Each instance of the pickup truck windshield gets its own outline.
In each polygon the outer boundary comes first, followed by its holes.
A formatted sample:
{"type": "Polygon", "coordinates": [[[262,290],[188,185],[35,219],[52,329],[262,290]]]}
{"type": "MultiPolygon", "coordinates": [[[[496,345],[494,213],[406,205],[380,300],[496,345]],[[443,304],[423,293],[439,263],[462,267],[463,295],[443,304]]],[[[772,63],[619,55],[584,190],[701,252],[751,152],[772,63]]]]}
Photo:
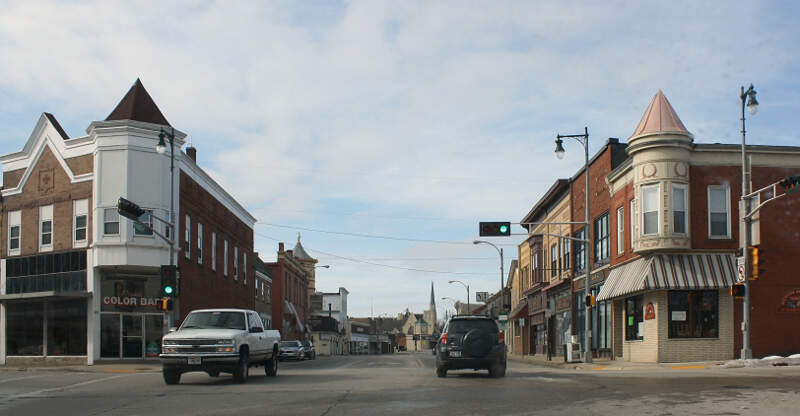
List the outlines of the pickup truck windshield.
{"type": "Polygon", "coordinates": [[[198,328],[205,329],[209,328],[228,329],[238,329],[245,330],[245,317],[243,313],[239,312],[218,312],[211,311],[207,312],[193,312],[189,314],[180,327],[182,329],[189,329],[198,328]]]}

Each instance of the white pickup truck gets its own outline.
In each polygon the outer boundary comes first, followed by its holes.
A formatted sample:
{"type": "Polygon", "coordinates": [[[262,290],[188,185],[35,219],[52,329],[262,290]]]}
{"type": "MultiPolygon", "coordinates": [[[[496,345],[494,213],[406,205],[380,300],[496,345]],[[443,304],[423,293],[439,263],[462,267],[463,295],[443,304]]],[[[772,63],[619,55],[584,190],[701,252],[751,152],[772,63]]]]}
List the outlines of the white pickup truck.
{"type": "Polygon", "coordinates": [[[243,383],[247,380],[250,366],[263,365],[267,376],[275,376],[277,372],[280,333],[276,330],[265,329],[257,312],[243,309],[205,309],[192,311],[184,320],[180,328],[163,336],[161,359],[164,381],[168,384],[179,384],[182,373],[194,371],[206,372],[212,377],[218,376],[220,372],[232,373],[235,382],[243,383]]]}

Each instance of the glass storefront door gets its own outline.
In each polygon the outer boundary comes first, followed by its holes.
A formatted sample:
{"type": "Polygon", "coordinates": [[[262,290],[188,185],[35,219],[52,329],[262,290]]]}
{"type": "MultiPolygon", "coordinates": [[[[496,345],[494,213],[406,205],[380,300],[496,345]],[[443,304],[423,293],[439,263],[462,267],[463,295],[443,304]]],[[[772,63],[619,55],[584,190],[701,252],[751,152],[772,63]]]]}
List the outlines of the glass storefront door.
{"type": "Polygon", "coordinates": [[[133,358],[137,359],[148,358],[157,358],[161,348],[161,337],[163,333],[163,314],[119,313],[102,313],[101,318],[101,358],[133,358]]]}

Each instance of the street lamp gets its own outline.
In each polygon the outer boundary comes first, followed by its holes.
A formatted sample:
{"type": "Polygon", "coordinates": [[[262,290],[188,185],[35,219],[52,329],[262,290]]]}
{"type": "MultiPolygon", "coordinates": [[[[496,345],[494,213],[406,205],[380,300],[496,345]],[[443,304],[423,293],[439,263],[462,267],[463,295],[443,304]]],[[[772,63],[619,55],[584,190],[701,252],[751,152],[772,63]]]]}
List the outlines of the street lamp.
{"type": "MultiPolygon", "coordinates": [[[[565,153],[562,138],[571,138],[577,140],[584,146],[585,160],[584,169],[585,191],[585,229],[583,242],[584,244],[584,263],[585,273],[584,282],[585,294],[584,298],[588,298],[590,294],[589,240],[590,220],[589,195],[589,158],[588,154],[589,140],[588,127],[585,127],[585,134],[571,135],[563,135],[557,134],[555,153],[558,159],[563,159],[565,153]]],[[[590,306],[586,304],[585,319],[585,328],[584,341],[582,346],[584,355],[583,359],[585,363],[592,363],[591,340],[592,336],[590,314],[590,306]]]]}
{"type": "MultiPolygon", "coordinates": [[[[499,294],[501,301],[501,305],[500,310],[504,312],[505,306],[505,301],[503,293],[504,285],[504,269],[503,252],[502,248],[499,248],[494,244],[490,242],[482,240],[474,240],[473,244],[477,245],[480,244],[486,244],[490,245],[496,249],[499,254],[500,258],[500,290],[499,294]]],[[[500,313],[498,311],[498,316],[500,313]]]]}
{"type": "Polygon", "coordinates": [[[454,283],[459,283],[465,287],[467,292],[467,314],[469,315],[471,314],[470,305],[469,285],[468,285],[461,281],[457,280],[451,280],[447,283],[453,284],[454,283]]]}
{"type": "MultiPolygon", "coordinates": [[[[742,249],[742,256],[744,257],[746,266],[750,264],[748,249],[752,241],[751,218],[748,214],[750,213],[750,199],[745,197],[750,194],[750,180],[746,154],[746,135],[745,120],[746,122],[745,108],[750,115],[755,115],[758,108],[758,102],[756,99],[756,92],[752,83],[747,90],[742,86],[740,92],[741,105],[742,139],[741,151],[742,159],[742,195],[743,209],[740,210],[740,217],[743,218],[744,230],[744,239],[739,238],[742,249]]],[[[752,353],[750,345],[750,286],[749,282],[750,274],[750,267],[745,267],[745,280],[744,278],[745,292],[743,302],[743,318],[741,359],[748,359],[752,358],[752,353]]]]}
{"type": "MultiPolygon", "coordinates": [[[[175,225],[174,204],[174,141],[175,137],[174,128],[170,127],[170,132],[166,132],[163,128],[160,129],[159,140],[156,146],[157,153],[163,155],[166,150],[165,138],[169,140],[170,152],[170,200],[169,223],[171,231],[169,249],[169,265],[174,267],[174,250],[175,242],[177,238],[175,225]]],[[[168,316],[168,327],[172,327],[172,312],[170,312],[168,316]]],[[[180,287],[179,276],[178,274],[178,287],[180,287]]]]}

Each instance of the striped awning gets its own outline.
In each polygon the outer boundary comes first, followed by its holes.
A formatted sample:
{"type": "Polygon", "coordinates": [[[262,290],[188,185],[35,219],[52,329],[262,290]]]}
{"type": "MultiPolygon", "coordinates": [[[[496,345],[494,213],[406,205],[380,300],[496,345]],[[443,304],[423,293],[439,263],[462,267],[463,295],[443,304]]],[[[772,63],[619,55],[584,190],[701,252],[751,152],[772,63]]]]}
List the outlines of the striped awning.
{"type": "Polygon", "coordinates": [[[598,301],[611,299],[638,292],[652,290],[675,289],[716,289],[728,287],[734,283],[736,274],[735,267],[735,259],[733,254],[661,254],[644,257],[615,268],[611,270],[610,274],[597,297],[598,301]]]}

